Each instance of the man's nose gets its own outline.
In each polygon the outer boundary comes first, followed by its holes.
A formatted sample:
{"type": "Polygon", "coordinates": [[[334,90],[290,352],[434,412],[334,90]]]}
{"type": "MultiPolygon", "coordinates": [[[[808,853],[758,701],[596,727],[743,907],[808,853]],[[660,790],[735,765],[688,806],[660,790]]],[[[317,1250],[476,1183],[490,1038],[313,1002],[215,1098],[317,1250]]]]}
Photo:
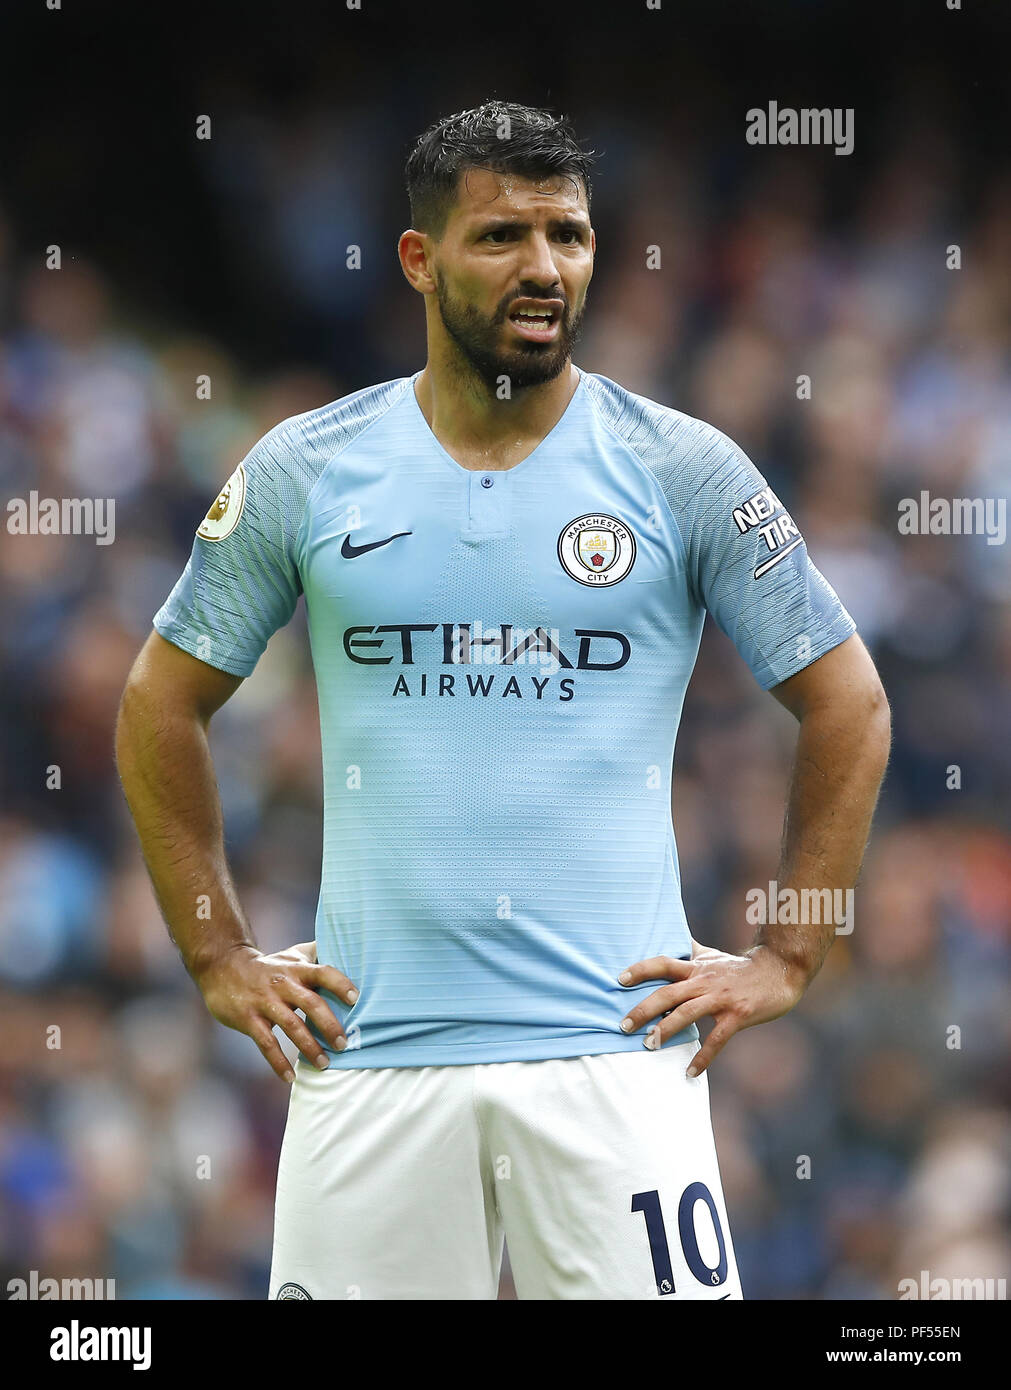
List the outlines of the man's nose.
{"type": "Polygon", "coordinates": [[[526,244],[527,254],[524,258],[521,270],[522,279],[537,287],[543,292],[551,291],[559,284],[559,276],[551,245],[545,236],[530,237],[526,244]]]}

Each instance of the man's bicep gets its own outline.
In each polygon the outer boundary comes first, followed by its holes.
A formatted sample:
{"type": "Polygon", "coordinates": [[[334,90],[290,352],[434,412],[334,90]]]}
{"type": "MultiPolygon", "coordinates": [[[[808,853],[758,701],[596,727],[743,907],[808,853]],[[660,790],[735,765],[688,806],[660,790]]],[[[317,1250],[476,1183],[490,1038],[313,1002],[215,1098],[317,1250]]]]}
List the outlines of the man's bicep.
{"type": "Polygon", "coordinates": [[[243,678],[221,670],[199,659],[153,630],[138,655],[130,674],[126,690],[163,707],[167,705],[192,713],[206,722],[235,692],[242,683],[243,678]]]}
{"type": "Polygon", "coordinates": [[[798,719],[818,707],[842,701],[872,706],[886,702],[882,685],[873,661],[858,634],[854,634],[790,678],[770,688],[770,693],[798,719]]]}

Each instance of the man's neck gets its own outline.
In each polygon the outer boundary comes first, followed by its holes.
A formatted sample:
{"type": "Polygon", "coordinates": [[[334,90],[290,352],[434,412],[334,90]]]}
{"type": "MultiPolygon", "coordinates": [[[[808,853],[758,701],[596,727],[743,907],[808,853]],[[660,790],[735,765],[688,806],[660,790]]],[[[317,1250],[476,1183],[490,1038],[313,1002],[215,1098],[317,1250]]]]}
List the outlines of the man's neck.
{"type": "Polygon", "coordinates": [[[543,384],[518,390],[508,399],[501,399],[472,373],[463,376],[453,365],[437,363],[431,356],[413,388],[427,423],[443,448],[464,468],[495,471],[511,468],[532,452],[560,419],[579,383],[579,374],[570,361],[557,378],[543,384]]]}

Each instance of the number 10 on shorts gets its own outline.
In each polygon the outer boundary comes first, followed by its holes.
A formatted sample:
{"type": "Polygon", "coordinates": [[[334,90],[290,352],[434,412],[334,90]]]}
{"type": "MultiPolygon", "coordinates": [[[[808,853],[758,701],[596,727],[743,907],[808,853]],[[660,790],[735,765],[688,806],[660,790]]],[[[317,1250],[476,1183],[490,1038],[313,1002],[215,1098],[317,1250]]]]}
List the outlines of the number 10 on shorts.
{"type": "MultiPolygon", "coordinates": [[[[678,1229],[682,1251],[689,1270],[700,1283],[710,1287],[717,1287],[726,1280],[728,1269],[726,1245],[718,1213],[711,1193],[705,1183],[695,1182],[685,1188],[678,1205],[678,1229]],[[695,1226],[694,1212],[697,1201],[703,1201],[709,1210],[718,1244],[718,1263],[714,1268],[706,1264],[699,1249],[695,1226]]],[[[662,1296],[676,1293],[668,1239],[657,1189],[633,1194],[631,1208],[632,1213],[641,1212],[644,1217],[658,1294],[662,1296]]]]}

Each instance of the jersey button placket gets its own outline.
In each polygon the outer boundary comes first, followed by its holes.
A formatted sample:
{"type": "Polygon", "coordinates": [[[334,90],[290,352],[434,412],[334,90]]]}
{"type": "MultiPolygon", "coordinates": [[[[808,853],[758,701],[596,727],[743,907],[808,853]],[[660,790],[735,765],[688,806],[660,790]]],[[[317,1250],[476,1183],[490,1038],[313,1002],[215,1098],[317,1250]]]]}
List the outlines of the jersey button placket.
{"type": "Polygon", "coordinates": [[[471,538],[497,536],[507,533],[509,528],[509,489],[505,473],[471,472],[469,480],[469,522],[466,533],[471,538]]]}

